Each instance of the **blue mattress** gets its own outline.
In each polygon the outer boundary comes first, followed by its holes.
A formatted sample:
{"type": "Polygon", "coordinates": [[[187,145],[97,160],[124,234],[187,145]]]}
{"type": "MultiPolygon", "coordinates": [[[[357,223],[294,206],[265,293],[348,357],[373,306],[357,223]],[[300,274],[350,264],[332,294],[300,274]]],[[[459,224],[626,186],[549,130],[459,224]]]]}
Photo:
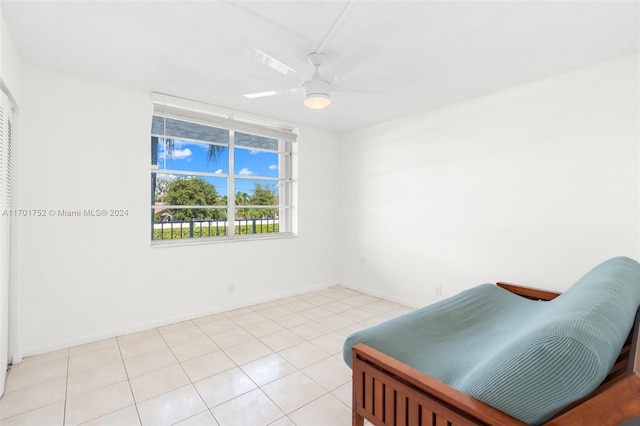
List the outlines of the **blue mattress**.
{"type": "Polygon", "coordinates": [[[346,339],[343,351],[344,361],[352,367],[352,347],[358,343],[364,343],[504,412],[529,424],[541,424],[566,405],[589,394],[602,382],[613,365],[630,331],[640,303],[640,263],[625,257],[617,257],[602,263],[588,273],[563,294],[552,301],[533,301],[516,295],[492,284],[483,284],[437,303],[353,334],[346,339]]]}

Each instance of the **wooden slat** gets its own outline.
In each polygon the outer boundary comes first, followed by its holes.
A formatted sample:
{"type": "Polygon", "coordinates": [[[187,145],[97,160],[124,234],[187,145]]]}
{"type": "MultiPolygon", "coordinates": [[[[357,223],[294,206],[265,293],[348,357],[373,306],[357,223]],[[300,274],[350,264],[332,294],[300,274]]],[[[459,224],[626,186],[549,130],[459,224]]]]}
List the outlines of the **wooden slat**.
{"type": "Polygon", "coordinates": [[[434,426],[433,420],[434,416],[434,413],[423,405],[421,405],[421,412],[422,426],[434,426]]]}
{"type": "Polygon", "coordinates": [[[384,399],[384,384],[379,380],[374,380],[374,394],[373,403],[374,403],[373,410],[373,414],[380,422],[384,422],[384,406],[385,408],[384,399]]]}
{"type": "Polygon", "coordinates": [[[393,425],[393,418],[394,420],[396,415],[395,412],[395,407],[396,393],[392,386],[385,386],[385,416],[384,423],[386,424],[393,425]]]}
{"type": "Polygon", "coordinates": [[[372,414],[373,414],[373,377],[365,373],[364,380],[364,409],[372,414]]]}
{"type": "Polygon", "coordinates": [[[436,421],[435,426],[448,426],[449,422],[447,419],[441,416],[436,416],[436,421]]]}
{"type": "Polygon", "coordinates": [[[399,390],[396,394],[396,415],[395,417],[396,425],[403,425],[403,426],[407,424],[407,396],[399,390]]]}
{"type": "Polygon", "coordinates": [[[408,403],[408,426],[421,426],[421,408],[417,401],[409,398],[408,403]]]}

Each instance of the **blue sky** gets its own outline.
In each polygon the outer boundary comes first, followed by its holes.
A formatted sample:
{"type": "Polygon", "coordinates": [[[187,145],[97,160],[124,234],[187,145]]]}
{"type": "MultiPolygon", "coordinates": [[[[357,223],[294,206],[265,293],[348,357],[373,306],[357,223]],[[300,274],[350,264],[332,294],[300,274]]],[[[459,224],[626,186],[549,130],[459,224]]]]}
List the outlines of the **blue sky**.
{"type": "MultiPolygon", "coordinates": [[[[164,150],[161,142],[159,147],[158,164],[158,169],[205,172],[224,175],[228,173],[228,147],[221,153],[215,161],[208,161],[208,144],[175,140],[173,158],[164,155],[164,150]]],[[[278,154],[274,152],[260,151],[235,147],[234,156],[234,174],[248,179],[236,179],[235,192],[244,192],[251,195],[255,183],[270,186],[278,194],[278,186],[276,181],[259,180],[259,177],[278,177],[278,154]]],[[[228,195],[227,177],[201,177],[213,185],[220,196],[228,195]]],[[[180,175],[164,175],[170,179],[174,179],[180,175]]]]}

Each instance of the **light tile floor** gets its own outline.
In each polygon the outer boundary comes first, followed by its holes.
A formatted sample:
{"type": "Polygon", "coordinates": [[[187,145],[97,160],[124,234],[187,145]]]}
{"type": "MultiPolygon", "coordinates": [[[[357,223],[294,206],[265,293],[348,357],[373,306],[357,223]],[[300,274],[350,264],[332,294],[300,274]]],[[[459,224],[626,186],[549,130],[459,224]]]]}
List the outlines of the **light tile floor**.
{"type": "Polygon", "coordinates": [[[1,426],[90,425],[124,426],[129,425],[201,425],[346,426],[351,424],[351,371],[342,360],[342,347],[345,337],[356,331],[412,310],[395,303],[336,285],[328,289],[243,308],[27,358],[8,372],[5,395],[0,399],[0,422],[1,426]]]}

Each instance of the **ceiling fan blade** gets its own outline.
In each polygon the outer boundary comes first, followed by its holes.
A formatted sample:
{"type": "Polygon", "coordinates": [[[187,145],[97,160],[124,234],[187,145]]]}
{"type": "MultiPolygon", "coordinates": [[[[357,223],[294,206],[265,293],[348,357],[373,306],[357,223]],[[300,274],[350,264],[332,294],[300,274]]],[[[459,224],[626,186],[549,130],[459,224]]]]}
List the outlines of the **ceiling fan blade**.
{"type": "Polygon", "coordinates": [[[338,30],[343,24],[345,20],[349,15],[351,10],[354,6],[356,0],[350,0],[343,10],[340,15],[319,46],[316,50],[317,53],[322,53],[332,37],[338,30]]]}
{"type": "Polygon", "coordinates": [[[388,94],[388,92],[386,91],[363,90],[352,90],[337,88],[334,89],[336,90],[331,90],[335,93],[354,94],[366,94],[375,95],[388,94]]]}
{"type": "Polygon", "coordinates": [[[368,41],[361,45],[353,52],[335,66],[331,72],[331,74],[336,76],[336,79],[342,78],[348,73],[360,65],[378,52],[381,48],[378,44],[368,41]]]}
{"type": "Polygon", "coordinates": [[[292,88],[294,89],[280,90],[275,90],[245,94],[243,96],[250,99],[273,96],[278,95],[285,93],[293,93],[298,92],[302,90],[302,88],[292,88]]]}
{"type": "Polygon", "coordinates": [[[282,93],[283,92],[279,90],[277,91],[268,91],[251,93],[247,94],[243,94],[244,97],[251,99],[265,97],[277,95],[282,93]]]}
{"type": "Polygon", "coordinates": [[[256,48],[252,48],[248,53],[249,56],[260,63],[284,75],[297,78],[303,80],[303,76],[299,72],[264,52],[256,48]]]}

